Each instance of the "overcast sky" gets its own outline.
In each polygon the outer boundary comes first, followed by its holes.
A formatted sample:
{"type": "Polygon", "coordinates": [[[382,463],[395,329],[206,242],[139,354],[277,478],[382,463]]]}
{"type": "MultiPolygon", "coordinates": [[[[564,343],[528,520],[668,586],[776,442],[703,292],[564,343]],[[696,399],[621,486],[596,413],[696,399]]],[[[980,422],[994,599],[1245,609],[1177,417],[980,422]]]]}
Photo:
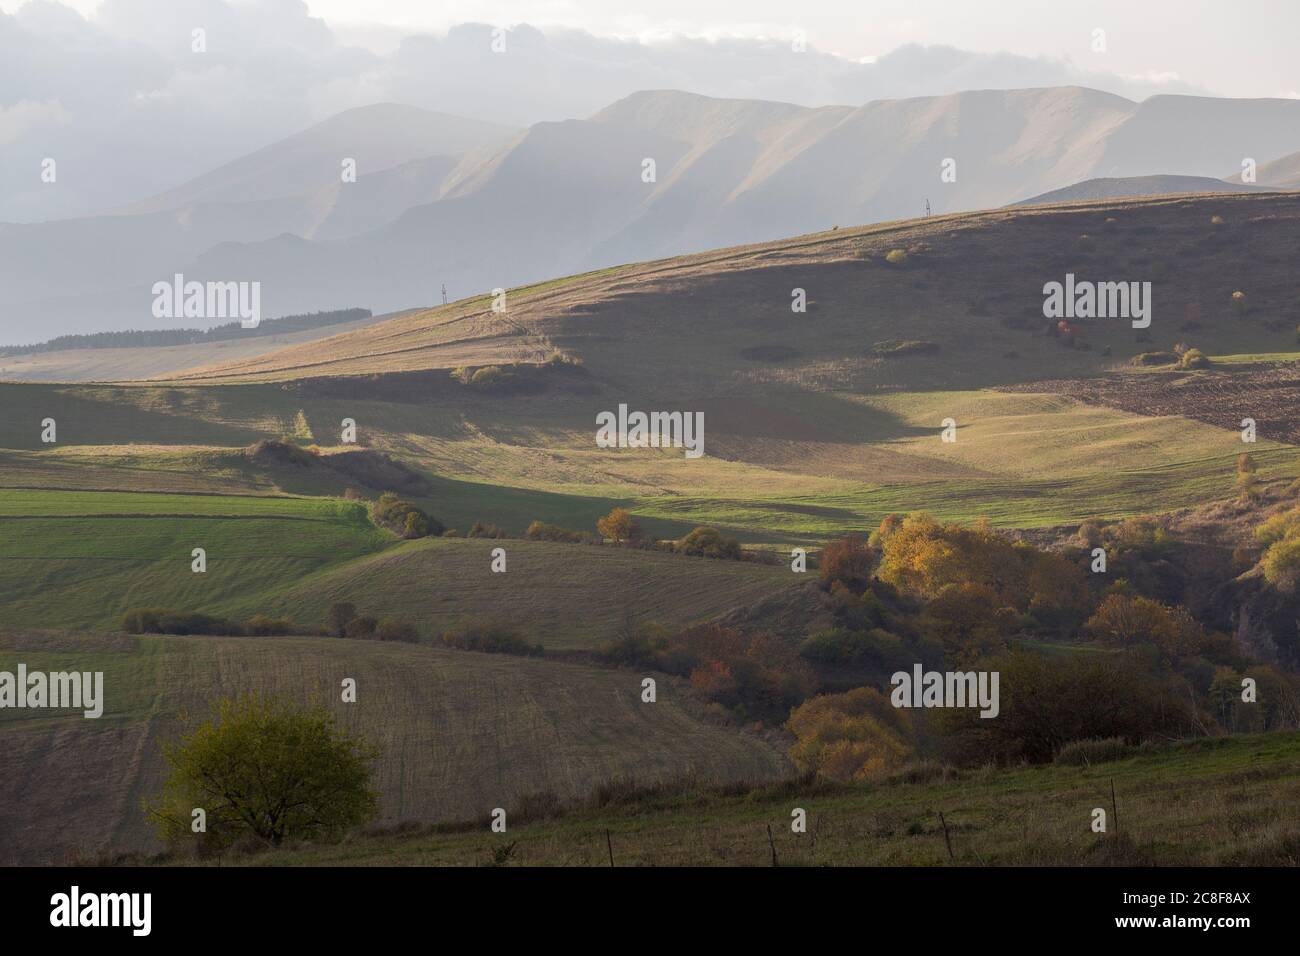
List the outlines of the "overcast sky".
{"type": "Polygon", "coordinates": [[[996,88],[1079,84],[1139,99],[1158,93],[1203,93],[1233,96],[1300,96],[1294,38],[1300,25],[1300,2],[1245,0],[1232,4],[1158,0],[988,0],[530,0],[307,0],[0,0],[0,221],[36,221],[100,211],[157,193],[350,107],[394,101],[514,126],[589,115],[635,90],[673,88],[709,95],[782,100],[812,106],[996,88]],[[60,189],[50,191],[31,174],[47,156],[60,160],[60,189]],[[488,51],[492,26],[509,27],[505,57],[488,51]],[[206,51],[191,50],[192,31],[206,30],[206,51]],[[807,49],[796,56],[791,43],[801,31],[807,49]],[[1104,52],[1093,51],[1096,30],[1104,31],[1104,52]]]}
{"type": "MultiPolygon", "coordinates": [[[[1300,30],[1300,5],[1291,0],[1242,0],[1231,4],[1195,0],[869,0],[563,0],[307,0],[307,9],[336,28],[360,24],[397,28],[398,34],[415,30],[441,32],[460,22],[480,22],[506,26],[521,23],[575,27],[600,35],[652,39],[672,35],[704,37],[784,37],[801,28],[817,48],[852,58],[881,55],[909,43],[943,44],[983,53],[1009,52],[1026,56],[1068,59],[1085,68],[1168,81],[1176,78],[1226,96],[1300,96],[1300,69],[1294,41],[1300,30]],[[1092,52],[1092,31],[1098,27],[1107,31],[1107,53],[1092,52]]],[[[344,31],[377,46],[396,39],[384,30],[344,31]]],[[[66,0],[67,5],[90,16],[101,6],[100,0],[66,0]]],[[[14,12],[23,0],[0,0],[0,10],[14,12]]]]}

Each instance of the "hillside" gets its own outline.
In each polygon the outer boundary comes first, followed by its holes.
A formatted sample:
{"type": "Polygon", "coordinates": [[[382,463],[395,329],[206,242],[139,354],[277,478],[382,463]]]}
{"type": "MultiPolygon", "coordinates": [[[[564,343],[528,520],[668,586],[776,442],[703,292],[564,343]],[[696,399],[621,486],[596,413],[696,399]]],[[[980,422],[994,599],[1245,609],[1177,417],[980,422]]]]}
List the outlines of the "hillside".
{"type": "Polygon", "coordinates": [[[1258,317],[1286,320],[1294,308],[1281,246],[1300,228],[1300,197],[1265,194],[1105,201],[941,216],[828,232],[620,267],[507,291],[506,312],[493,312],[485,295],[257,359],[192,371],[189,382],[271,381],[426,370],[509,362],[540,362],[561,353],[575,356],[593,382],[644,395],[671,393],[680,401],[711,393],[870,391],[878,388],[972,386],[1042,378],[1046,370],[1095,371],[1150,349],[1125,321],[1083,322],[1090,349],[1065,349],[1042,333],[1043,283],[1067,274],[1151,281],[1158,305],[1149,334],[1157,344],[1194,332],[1218,354],[1255,350],[1253,343],[1290,346],[1294,330],[1231,321],[1231,293],[1246,288],[1259,300],[1258,317]],[[870,353],[873,344],[899,339],[935,341],[943,351],[891,360],[870,353]],[[792,289],[807,292],[807,314],[791,313],[792,289]],[[913,250],[904,265],[893,267],[883,260],[892,249],[913,250]],[[693,362],[675,361],[668,350],[689,341],[693,362]]]}
{"type": "Polygon", "coordinates": [[[299,344],[357,329],[392,316],[376,316],[312,329],[220,341],[160,347],[88,348],[71,348],[22,354],[0,354],[0,380],[11,381],[84,382],[133,380],[157,377],[173,377],[190,368],[266,354],[290,345],[299,344]]]}
{"type": "Polygon", "coordinates": [[[158,743],[178,733],[180,712],[206,718],[210,699],[255,691],[286,694],[304,700],[316,695],[350,731],[363,734],[383,749],[375,780],[383,797],[381,818],[385,823],[450,821],[488,813],[497,805],[514,807],[526,795],[546,791],[571,801],[601,784],[629,778],[652,784],[692,777],[719,783],[778,779],[790,772],[786,758],[758,737],[702,723],[683,702],[682,685],[661,675],[657,703],[642,704],[639,673],[423,647],[323,638],[169,638],[0,631],[0,669],[12,670],[18,658],[33,669],[66,666],[105,671],[106,707],[101,719],[8,709],[0,713],[0,740],[7,770],[0,782],[0,830],[24,836],[0,849],[0,865],[61,862],[110,850],[149,851],[158,848],[139,801],[157,792],[163,768],[158,743]],[[343,676],[357,680],[356,704],[338,701],[343,676]]]}
{"type": "Polygon", "coordinates": [[[426,290],[445,280],[456,296],[606,266],[825,229],[835,224],[868,223],[920,215],[928,202],[937,214],[995,207],[1098,176],[1217,175],[1240,161],[1234,142],[1253,142],[1264,157],[1295,152],[1300,141],[1292,132],[1300,107],[1286,100],[1223,101],[1202,97],[1159,96],[1137,103],[1092,89],[1061,88],[976,92],[813,109],[741,100],[722,100],[665,90],[636,93],[588,119],[538,124],[463,176],[438,202],[417,206],[382,229],[333,244],[268,241],[215,249],[194,266],[211,275],[259,275],[283,294],[294,288],[293,308],[321,308],[326,301],[359,301],[381,310],[433,299],[426,290]],[[657,164],[654,183],[641,182],[642,163],[647,157],[657,164]],[[955,161],[956,180],[941,182],[942,162],[955,161]],[[363,276],[348,267],[357,261],[374,264],[363,276]]]}
{"type": "Polygon", "coordinates": [[[512,817],[506,835],[489,833],[481,814],[469,826],[441,831],[380,834],[343,843],[226,860],[247,865],[408,865],[487,866],[505,843],[515,843],[507,862],[523,866],[608,866],[611,852],[616,866],[772,866],[768,826],[780,866],[1294,866],[1299,860],[1300,734],[1292,732],[1191,741],[1147,750],[1128,759],[1086,767],[1054,765],[944,773],[937,768],[902,774],[885,782],[857,786],[795,780],[740,794],[688,787],[612,795],[603,805],[591,801],[566,813],[512,817]],[[1110,808],[1113,780],[1120,824],[1108,835],[1092,833],[1089,826],[1093,807],[1110,808]],[[807,833],[791,833],[791,811],[798,806],[807,812],[807,833]],[[950,858],[939,813],[947,823],[950,858]]]}
{"type": "Polygon", "coordinates": [[[160,607],[246,619],[256,614],[285,615],[305,629],[322,627],[331,602],[354,602],[362,613],[413,620],[426,639],[475,621],[527,621],[523,636],[552,650],[590,648],[611,640],[627,614],[671,627],[702,621],[795,584],[788,567],[589,546],[517,540],[441,539],[402,542],[370,525],[361,506],[324,498],[14,490],[0,492],[0,592],[5,594],[0,626],[106,629],[116,627],[128,608],[160,607]],[[493,546],[507,548],[508,573],[487,574],[493,546]],[[209,565],[203,575],[190,572],[191,550],[204,547],[209,565]],[[573,574],[562,587],[555,579],[558,566],[573,574]]]}
{"type": "Polygon", "coordinates": [[[50,330],[79,331],[145,321],[151,283],[179,271],[192,279],[260,281],[268,314],[331,309],[347,301],[382,313],[438,301],[445,283],[452,299],[612,265],[921,214],[927,207],[944,214],[1000,206],[1099,177],[1217,176],[1239,164],[1239,143],[1250,143],[1262,161],[1300,151],[1300,108],[1294,100],[1221,100],[1207,97],[1156,96],[1140,103],[1077,86],[1019,90],[977,90],[943,96],[810,108],[762,101],[716,99],[673,90],[640,91],[585,119],[538,123],[514,135],[391,104],[346,113],[121,214],[27,226],[0,226],[0,315],[40,314],[50,330]],[[358,158],[358,182],[339,182],[339,156],[358,158]],[[645,160],[656,163],[652,181],[642,181],[645,160]],[[941,179],[947,159],[956,178],[941,179]]]}
{"type": "Polygon", "coordinates": [[[238,204],[302,195],[339,183],[341,158],[349,157],[357,161],[358,173],[380,172],[434,156],[456,156],[507,139],[514,131],[507,127],[394,103],[385,103],[345,110],[323,121],[167,191],[117,211],[122,214],[133,215],[176,210],[203,204],[238,204]]]}
{"type": "Polygon", "coordinates": [[[1114,178],[1095,178],[1020,201],[1013,205],[1033,205],[1054,203],[1201,193],[1257,192],[1269,191],[1269,187],[1215,179],[1211,177],[1162,175],[1157,176],[1114,178]]]}
{"type": "Polygon", "coordinates": [[[1300,188],[1300,152],[1296,152],[1260,165],[1257,170],[1257,183],[1276,188],[1300,188]]]}
{"type": "Polygon", "coordinates": [[[614,504],[629,505],[655,535],[678,537],[696,524],[712,524],[748,543],[816,545],[835,533],[874,525],[887,513],[924,508],[944,517],[1026,528],[1180,507],[1231,494],[1239,436],[1227,426],[1249,413],[1261,422],[1257,454],[1266,479],[1295,477],[1300,461],[1276,402],[1250,404],[1270,373],[1232,359],[1291,351],[1298,319],[1286,249],[1300,237],[1300,198],[1280,194],[1101,201],[931,217],[625,266],[508,291],[506,312],[492,312],[488,298],[464,300],[242,361],[213,365],[166,380],[94,386],[0,385],[9,415],[0,425],[5,486],[236,493],[342,494],[346,485],[193,463],[196,444],[220,456],[269,436],[334,447],[344,418],[357,421],[359,441],[424,471],[434,488],[419,504],[453,528],[488,520],[518,535],[535,519],[586,531],[614,504]],[[1125,320],[1080,321],[1065,339],[1042,317],[1043,283],[1071,273],[1086,278],[1152,281],[1152,326],[1141,335],[1125,320]],[[706,455],[690,461],[678,450],[600,449],[593,442],[596,414],[623,404],[633,408],[701,410],[706,416],[706,455]],[[1158,387],[1164,376],[1209,383],[1195,403],[1155,416],[1143,403],[1075,401],[1054,383],[1102,376],[1158,387]],[[1192,373],[1130,366],[1134,355],[1168,351],[1181,342],[1220,359],[1214,368],[1192,373]],[[467,372],[495,364],[504,370],[494,384],[466,384],[467,372]],[[59,421],[59,445],[42,444],[40,422],[48,415],[59,421]],[[958,441],[942,444],[937,431],[949,416],[958,424],[958,441]],[[791,289],[807,291],[807,313],[791,312],[791,289]],[[1210,409],[1224,381],[1239,400],[1210,409]],[[110,462],[92,461],[97,446],[114,446],[110,462]],[[1244,289],[1250,308],[1239,315],[1231,302],[1244,289]],[[900,265],[885,260],[894,249],[911,251],[900,265]]]}

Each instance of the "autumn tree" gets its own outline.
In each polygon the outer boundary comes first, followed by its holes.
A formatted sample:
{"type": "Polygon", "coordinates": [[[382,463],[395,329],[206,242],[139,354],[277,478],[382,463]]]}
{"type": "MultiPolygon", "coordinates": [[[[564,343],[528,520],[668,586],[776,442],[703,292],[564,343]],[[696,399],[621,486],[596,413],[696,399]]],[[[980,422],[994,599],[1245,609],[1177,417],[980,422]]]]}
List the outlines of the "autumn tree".
{"type": "Polygon", "coordinates": [[[953,666],[964,667],[996,648],[1015,623],[1015,612],[1000,601],[996,592],[987,585],[967,582],[947,586],[925,607],[921,620],[928,633],[943,645],[946,658],[953,666]]]}
{"type": "Polygon", "coordinates": [[[1184,607],[1170,607],[1145,597],[1111,593],[1102,602],[1085,626],[1086,630],[1106,642],[1121,647],[1130,647],[1149,642],[1157,647],[1166,661],[1172,661],[1197,651],[1205,636],[1202,628],[1184,607]]]}
{"type": "Polygon", "coordinates": [[[861,592],[868,588],[875,567],[876,557],[865,536],[858,534],[851,534],[843,538],[827,543],[820,555],[820,578],[823,585],[828,588],[837,582],[854,592],[861,592]]]}
{"type": "Polygon", "coordinates": [[[605,516],[597,520],[596,524],[597,530],[603,537],[611,539],[616,543],[621,543],[639,536],[640,530],[638,525],[629,512],[620,507],[615,507],[605,516]]]}
{"type": "Polygon", "coordinates": [[[882,580],[919,597],[932,598],[947,585],[965,583],[985,584],[997,590],[1005,601],[1014,602],[1018,596],[1011,592],[1023,589],[1023,569],[1011,542],[996,532],[984,520],[970,527],[953,524],[941,524],[927,513],[909,514],[891,533],[880,536],[882,553],[879,574],[882,580]]]}
{"type": "Polygon", "coordinates": [[[908,716],[893,706],[887,697],[873,688],[863,687],[839,694],[822,695],[807,701],[792,712],[785,727],[797,738],[790,755],[800,768],[826,778],[841,781],[858,780],[900,767],[913,752],[913,731],[908,716]]]}
{"type": "Polygon", "coordinates": [[[1133,745],[1145,740],[1184,737],[1198,732],[1190,689],[1181,676],[1152,674],[1129,654],[1052,655],[1019,649],[980,661],[978,669],[999,673],[1000,712],[996,719],[983,719],[975,708],[951,708],[938,714],[942,750],[949,759],[964,764],[1050,762],[1063,746],[1075,741],[1120,738],[1133,745]]]}

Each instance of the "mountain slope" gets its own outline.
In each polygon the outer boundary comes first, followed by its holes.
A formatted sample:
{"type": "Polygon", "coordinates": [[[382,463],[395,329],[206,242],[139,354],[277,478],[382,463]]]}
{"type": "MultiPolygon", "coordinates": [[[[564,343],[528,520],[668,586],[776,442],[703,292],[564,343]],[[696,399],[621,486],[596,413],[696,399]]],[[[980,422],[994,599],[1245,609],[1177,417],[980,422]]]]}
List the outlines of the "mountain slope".
{"type": "Polygon", "coordinates": [[[1257,168],[1257,182],[1262,185],[1278,188],[1300,188],[1300,152],[1296,152],[1264,164],[1257,168]]]}
{"type": "Polygon", "coordinates": [[[337,163],[356,136],[328,139],[332,151],[309,176],[296,150],[276,162],[241,161],[143,209],[187,199],[190,203],[151,221],[132,216],[32,228],[0,227],[0,316],[39,314],[52,331],[148,320],[149,284],[176,270],[203,281],[260,281],[269,314],[336,308],[343,301],[382,313],[438,300],[444,283],[453,298],[612,265],[854,224],[919,215],[928,206],[938,213],[1000,206],[1095,178],[1167,175],[1216,176],[1240,163],[1240,151],[1279,156],[1300,151],[1300,101],[1157,97],[1140,104],[1098,91],[1070,87],[966,93],[816,109],[665,91],[637,93],[584,120],[537,124],[496,148],[482,147],[451,160],[445,147],[381,170],[373,167],[397,156],[362,161],[358,184],[338,184],[337,163]]]}
{"type": "Polygon", "coordinates": [[[195,265],[208,275],[261,275],[285,308],[323,308],[343,298],[386,309],[430,301],[429,290],[446,281],[454,297],[628,261],[672,255],[852,224],[919,215],[928,201],[935,212],[996,207],[1099,175],[1215,175],[1233,158],[1230,146],[1205,131],[1219,121],[1250,139],[1300,147],[1300,104],[1283,100],[1246,103],[1244,118],[1234,117],[1232,104],[1186,96],[1160,110],[1090,90],[1066,89],[987,91],[814,110],[777,104],[717,100],[674,92],[639,93],[587,120],[538,125],[476,168],[458,172],[440,200],[411,210],[391,225],[336,243],[269,242],[221,247],[195,265]],[[1162,141],[1173,137],[1186,146],[1178,161],[1168,159],[1162,141]],[[945,159],[955,163],[955,182],[941,182],[945,159]],[[642,181],[645,160],[655,161],[655,181],[642,181]]]}
{"type": "Polygon", "coordinates": [[[386,103],[346,110],[315,125],[222,166],[187,183],[121,210],[126,215],[172,210],[202,203],[245,203],[300,195],[339,182],[344,158],[356,160],[358,177],[427,157],[457,155],[506,139],[513,131],[502,126],[393,103],[386,103]]]}
{"type": "Polygon", "coordinates": [[[1208,177],[1192,176],[1161,175],[1157,176],[1113,178],[1094,178],[1024,200],[1013,205],[1028,205],[1151,196],[1203,193],[1252,192],[1269,191],[1267,186],[1248,185],[1208,177]]]}

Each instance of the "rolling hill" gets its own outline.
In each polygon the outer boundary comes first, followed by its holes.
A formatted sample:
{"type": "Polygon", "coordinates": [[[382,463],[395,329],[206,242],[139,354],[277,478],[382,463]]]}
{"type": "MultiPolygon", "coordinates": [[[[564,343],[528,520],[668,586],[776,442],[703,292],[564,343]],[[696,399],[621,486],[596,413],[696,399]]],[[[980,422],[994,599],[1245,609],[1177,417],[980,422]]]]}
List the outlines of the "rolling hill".
{"type": "Polygon", "coordinates": [[[627,614],[673,628],[699,622],[796,585],[788,567],[582,545],[521,540],[431,539],[401,542],[370,524],[362,505],[322,497],[12,489],[0,491],[0,593],[6,594],[0,625],[82,629],[114,629],[129,608],[160,607],[245,619],[259,613],[286,616],[307,634],[323,626],[330,603],[352,601],[362,613],[411,620],[427,640],[475,621],[520,621],[526,638],[553,650],[590,649],[613,639],[627,614]],[[507,573],[487,574],[493,547],[507,549],[507,573]],[[190,569],[193,548],[204,548],[208,570],[200,575],[190,569]],[[556,568],[566,568],[572,576],[560,587],[556,568]]]}
{"type": "Polygon", "coordinates": [[[333,846],[308,847],[282,854],[244,857],[240,865],[387,865],[484,866],[506,842],[516,843],[507,862],[520,866],[608,866],[611,853],[617,866],[771,866],[774,851],[779,866],[1131,866],[1294,866],[1298,862],[1296,796],[1300,796],[1300,733],[1278,733],[1190,741],[1145,750],[1124,760],[1085,767],[1053,765],[960,773],[929,768],[873,783],[846,785],[791,780],[741,793],[686,786],[630,793],[604,803],[592,800],[509,825],[506,840],[475,819],[472,826],[376,835],[333,846]],[[1103,836],[1090,830],[1091,809],[1109,806],[1112,781],[1123,829],[1103,836]],[[791,833],[791,811],[798,806],[807,812],[807,833],[791,833]]]}
{"type": "MultiPolygon", "coordinates": [[[[1250,413],[1260,420],[1259,459],[1270,477],[1294,475],[1298,463],[1277,403],[1250,405],[1254,366],[1224,363],[1195,375],[1209,383],[1233,375],[1235,400],[1214,418],[1153,416],[1123,400],[1094,406],[1058,397],[1042,382],[1100,377],[1120,388],[1134,376],[1189,375],[1129,365],[1134,356],[1189,344],[1215,356],[1278,354],[1292,348],[1298,316],[1286,251],[1300,229],[1300,198],[1279,193],[1084,202],[943,216],[831,232],[616,268],[507,291],[505,312],[493,312],[488,297],[418,311],[357,330],[154,381],[92,386],[0,385],[10,415],[0,425],[0,447],[12,449],[0,470],[9,486],[149,491],[202,488],[187,457],[198,444],[226,456],[266,436],[335,446],[344,418],[357,421],[359,441],[425,471],[435,490],[419,503],[452,527],[488,520],[520,535],[533,519],[586,530],[613,504],[627,504],[657,534],[674,537],[707,523],[754,544],[817,544],[836,533],[872,525],[889,512],[922,508],[962,520],[985,517],[1004,527],[1034,527],[1148,510],[1153,495],[1167,509],[1231,493],[1231,471],[1241,442],[1226,424],[1250,413]],[[1081,321],[1066,339],[1042,317],[1043,283],[1067,275],[1152,282],[1152,327],[1136,331],[1124,320],[1081,321]],[[671,450],[599,449],[593,443],[595,415],[622,403],[634,408],[700,410],[706,415],[706,455],[692,461],[671,450]],[[94,479],[80,474],[89,446],[154,448],[149,455],[120,455],[94,479]],[[60,445],[42,445],[40,422],[49,415],[59,421],[60,445]],[[503,370],[495,383],[468,383],[468,373],[492,365],[503,370]],[[949,416],[959,424],[956,444],[940,443],[938,429],[949,416]],[[807,312],[790,311],[794,289],[806,290],[807,312]],[[1234,311],[1232,293],[1244,289],[1250,310],[1234,311]]],[[[213,492],[341,494],[345,488],[289,475],[250,477],[205,464],[213,492]]]]}
{"type": "Polygon", "coordinates": [[[1257,183],[1276,188],[1300,188],[1300,151],[1260,165],[1257,170],[1257,183]]]}
{"type": "MultiPolygon", "coordinates": [[[[905,511],[1038,530],[1233,499],[1241,415],[1258,417],[1257,479],[1271,486],[1300,476],[1291,412],[1300,366],[1288,360],[1298,319],[1289,251],[1300,236],[1300,195],[1224,194],[1060,203],[880,224],[601,270],[507,290],[504,312],[484,296],[408,313],[305,343],[139,381],[0,383],[0,660],[104,670],[111,709],[102,721],[5,711],[0,739],[17,771],[0,792],[0,825],[22,829],[21,862],[155,847],[138,805],[160,782],[157,742],[214,698],[256,689],[332,699],[343,676],[358,679],[359,704],[330,706],[382,746],[383,823],[475,821],[498,805],[517,811],[588,799],[594,787],[624,778],[662,784],[655,822],[594,808],[529,825],[520,860],[584,859],[593,828],[619,830],[629,860],[648,862],[748,861],[746,835],[792,792],[698,796],[698,784],[788,780],[792,769],[775,741],[703,721],[683,686],[665,677],[658,705],[640,704],[638,672],[582,664],[631,618],[672,627],[721,618],[796,641],[827,617],[805,613],[792,628],[776,619],[809,608],[785,555],[905,511]],[[275,613],[314,629],[334,601],[418,624],[425,646],[320,638],[131,637],[104,633],[126,608],[152,605],[239,618],[275,613]],[[678,538],[699,524],[782,553],[777,564],[521,538],[534,519],[586,532],[615,504],[629,508],[651,538],[678,538]],[[1077,321],[1065,330],[1042,316],[1043,285],[1070,272],[1097,281],[1151,281],[1151,327],[1135,330],[1127,319],[1077,321]],[[705,412],[705,456],[689,460],[680,449],[598,448],[596,413],[620,406],[705,412]],[[365,503],[396,484],[412,502],[462,533],[476,520],[498,525],[511,537],[401,539],[373,525],[365,503]],[[507,620],[551,652],[540,658],[506,658],[434,647],[437,632],[479,619],[507,620]],[[680,793],[709,810],[713,835],[683,850],[680,793]],[[1206,368],[1177,368],[1175,346],[1190,344],[1217,358],[1206,368]],[[507,573],[489,572],[490,548],[507,549],[507,573]],[[256,443],[271,437],[298,448],[277,457],[256,443]],[[190,572],[192,548],[207,550],[208,572],[190,572]],[[347,419],[356,423],[357,446],[341,444],[347,419]],[[97,797],[76,782],[112,780],[97,797]],[[805,290],[807,311],[792,311],[793,290],[805,290]],[[939,438],[950,417],[957,441],[939,438]]],[[[957,797],[975,785],[1060,829],[1097,782],[1075,767],[824,794],[828,822],[845,828],[823,845],[826,862],[935,862],[939,846],[916,801],[940,799],[962,817],[958,853],[1006,862],[1084,862],[1110,852],[1088,836],[1007,843],[1007,825],[957,797]],[[867,812],[888,839],[861,850],[867,812]]],[[[1231,789],[1244,759],[1265,752],[1274,784],[1294,776],[1292,745],[1276,734],[1255,750],[1170,749],[1117,768],[1134,821],[1150,821],[1176,778],[1231,789]]],[[[491,849],[479,833],[391,836],[308,851],[301,859],[370,861],[380,854],[471,863],[491,849]]],[[[1218,827],[1201,824],[1192,808],[1169,846],[1141,838],[1120,851],[1139,861],[1227,860],[1218,827]]],[[[1290,817],[1262,810],[1263,783],[1251,777],[1248,861],[1285,851],[1290,817]]],[[[803,845],[782,842],[780,852],[811,863],[803,845]]]]}
{"type": "Polygon", "coordinates": [[[0,631],[0,669],[12,670],[19,659],[34,670],[70,667],[104,672],[105,712],[98,720],[44,711],[0,711],[0,742],[7,771],[0,782],[0,830],[24,835],[0,849],[0,865],[48,863],[91,858],[103,850],[148,852],[159,847],[140,805],[160,787],[163,765],[158,743],[180,732],[179,714],[206,717],[213,698],[259,692],[322,700],[348,730],[365,735],[383,750],[376,774],[383,823],[451,821],[486,813],[545,791],[565,800],[581,798],[601,783],[634,780],[649,784],[692,778],[713,783],[775,780],[790,773],[787,758],[757,736],[703,723],[694,713],[681,683],[660,675],[658,701],[643,705],[638,672],[404,645],[322,638],[171,638],[0,631]],[[357,680],[357,703],[340,703],[339,686],[344,676],[357,680]]]}
{"type": "Polygon", "coordinates": [[[87,382],[133,380],[175,375],[193,367],[264,354],[284,347],[342,333],[393,316],[375,316],[349,322],[298,331],[203,343],[158,347],[70,348],[22,354],[0,354],[0,380],[17,381],[87,382]]]}

